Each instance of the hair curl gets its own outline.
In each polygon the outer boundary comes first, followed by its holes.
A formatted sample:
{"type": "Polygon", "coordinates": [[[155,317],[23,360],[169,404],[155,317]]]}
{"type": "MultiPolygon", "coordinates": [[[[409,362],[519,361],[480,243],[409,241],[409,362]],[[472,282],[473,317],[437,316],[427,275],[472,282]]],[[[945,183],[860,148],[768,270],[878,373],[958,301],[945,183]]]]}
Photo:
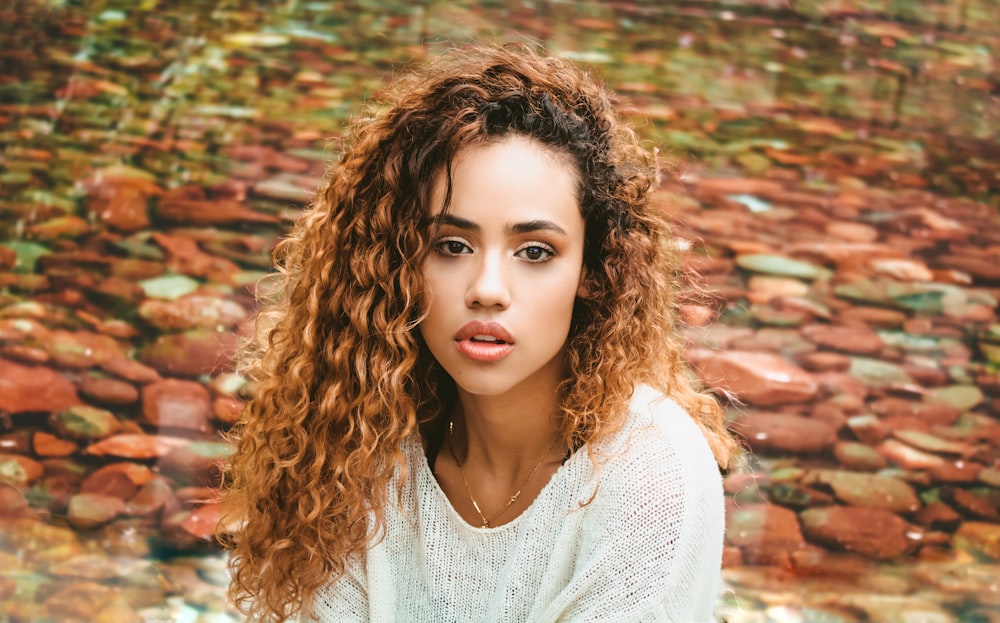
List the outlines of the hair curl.
{"type": "Polygon", "coordinates": [[[567,375],[558,390],[563,409],[562,432],[569,446],[582,447],[617,431],[636,383],[652,384],[686,408],[706,432],[721,465],[734,447],[717,400],[699,391],[685,365],[674,296],[680,277],[680,261],[663,212],[651,206],[647,196],[658,173],[656,161],[641,147],[633,131],[618,119],[610,94],[590,76],[566,62],[521,47],[471,48],[445,56],[397,81],[368,116],[353,124],[342,157],[315,201],[276,248],[277,286],[262,302],[253,337],[243,346],[240,364],[256,389],[238,425],[229,433],[236,447],[225,476],[224,504],[239,522],[223,522],[219,537],[230,550],[231,598],[252,619],[283,621],[301,611],[315,590],[338,575],[380,535],[393,471],[406,469],[401,448],[404,438],[438,422],[454,397],[453,383],[431,357],[416,328],[421,318],[422,262],[429,249],[423,224],[435,175],[446,172],[462,147],[511,135],[524,135],[567,157],[578,169],[580,203],[585,221],[586,294],[577,301],[567,349],[567,375]]]}

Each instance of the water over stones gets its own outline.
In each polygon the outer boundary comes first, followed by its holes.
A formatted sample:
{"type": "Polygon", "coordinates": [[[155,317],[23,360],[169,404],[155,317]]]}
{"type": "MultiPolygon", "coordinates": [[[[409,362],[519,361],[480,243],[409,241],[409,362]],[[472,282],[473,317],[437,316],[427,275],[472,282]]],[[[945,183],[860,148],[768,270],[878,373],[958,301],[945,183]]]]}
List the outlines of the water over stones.
{"type": "Polygon", "coordinates": [[[998,562],[995,510],[1000,479],[998,280],[997,169],[990,140],[994,14],[983,2],[921,4],[795,3],[776,12],[759,3],[687,4],[665,13],[649,5],[592,6],[594,17],[555,21],[532,10],[451,4],[444,10],[385,7],[374,39],[364,11],[346,13],[335,43],[309,3],[269,14],[250,9],[226,13],[238,32],[214,33],[211,20],[173,20],[175,8],[92,9],[87,3],[20,4],[0,21],[6,99],[0,106],[1,144],[0,367],[0,381],[17,378],[17,392],[0,391],[0,451],[15,478],[0,481],[0,610],[13,620],[220,620],[226,574],[218,557],[163,557],[161,552],[207,552],[218,512],[211,492],[227,450],[214,431],[234,424],[246,395],[225,359],[252,308],[246,287],[268,269],[274,239],[312,197],[352,104],[387,78],[392,66],[432,52],[413,43],[416,31],[444,27],[444,14],[462,16],[462,32],[501,22],[597,66],[654,144],[692,157],[680,181],[655,190],[686,247],[685,264],[702,275],[709,302],[682,301],[692,354],[708,383],[724,400],[733,391],[733,424],[752,450],[725,478],[730,510],[725,560],[735,608],[722,608],[727,621],[996,621],[998,562]],[[744,53],[737,62],[711,55],[736,46],[744,53]],[[160,401],[178,383],[181,406],[160,401]]]}

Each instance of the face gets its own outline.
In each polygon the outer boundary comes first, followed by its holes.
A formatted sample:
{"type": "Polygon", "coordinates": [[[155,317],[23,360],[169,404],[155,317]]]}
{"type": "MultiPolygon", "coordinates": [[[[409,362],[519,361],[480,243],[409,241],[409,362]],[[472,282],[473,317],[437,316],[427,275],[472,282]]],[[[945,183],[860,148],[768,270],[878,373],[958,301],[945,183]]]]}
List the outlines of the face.
{"type": "Polygon", "coordinates": [[[443,210],[447,187],[444,173],[435,180],[431,196],[429,232],[433,248],[424,265],[426,293],[423,304],[426,315],[419,328],[432,354],[457,384],[460,392],[480,396],[501,396],[515,391],[522,400],[527,392],[551,392],[562,378],[564,349],[569,332],[575,299],[582,289],[583,271],[584,222],[577,197],[577,171],[566,159],[531,139],[514,137],[463,149],[455,159],[452,172],[452,196],[447,211],[443,210]]]}

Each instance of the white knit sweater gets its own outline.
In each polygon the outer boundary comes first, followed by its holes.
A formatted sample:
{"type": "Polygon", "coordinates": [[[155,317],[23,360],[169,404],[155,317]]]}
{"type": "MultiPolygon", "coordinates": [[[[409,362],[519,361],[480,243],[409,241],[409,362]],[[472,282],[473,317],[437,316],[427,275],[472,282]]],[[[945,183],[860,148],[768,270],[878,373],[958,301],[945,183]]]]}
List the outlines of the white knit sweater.
{"type": "Polygon", "coordinates": [[[470,526],[458,515],[432,475],[418,438],[411,439],[404,448],[412,473],[404,487],[403,508],[386,508],[386,537],[368,551],[364,564],[318,592],[312,605],[318,621],[336,623],[359,621],[420,623],[527,622],[710,622],[719,592],[724,513],[720,473],[703,434],[684,410],[645,386],[632,397],[630,417],[621,432],[597,447],[601,457],[596,471],[587,450],[577,451],[563,464],[527,510],[511,522],[495,528],[470,526]]]}

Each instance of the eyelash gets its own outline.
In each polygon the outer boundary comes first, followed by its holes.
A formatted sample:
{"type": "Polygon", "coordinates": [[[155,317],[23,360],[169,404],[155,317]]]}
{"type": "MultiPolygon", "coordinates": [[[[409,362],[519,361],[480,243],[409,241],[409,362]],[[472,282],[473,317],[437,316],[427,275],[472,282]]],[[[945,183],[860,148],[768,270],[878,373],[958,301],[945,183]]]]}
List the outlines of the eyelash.
{"type": "MultiPolygon", "coordinates": [[[[459,239],[449,238],[439,240],[435,243],[434,248],[437,253],[446,257],[456,257],[460,255],[468,254],[472,251],[468,244],[459,239]],[[452,245],[456,245],[462,248],[456,251],[449,248],[452,245]]],[[[537,250],[545,254],[544,257],[536,258],[525,257],[523,258],[532,263],[543,263],[552,259],[556,254],[555,250],[550,246],[543,243],[534,242],[522,246],[515,251],[515,257],[529,250],[537,250]]]]}

